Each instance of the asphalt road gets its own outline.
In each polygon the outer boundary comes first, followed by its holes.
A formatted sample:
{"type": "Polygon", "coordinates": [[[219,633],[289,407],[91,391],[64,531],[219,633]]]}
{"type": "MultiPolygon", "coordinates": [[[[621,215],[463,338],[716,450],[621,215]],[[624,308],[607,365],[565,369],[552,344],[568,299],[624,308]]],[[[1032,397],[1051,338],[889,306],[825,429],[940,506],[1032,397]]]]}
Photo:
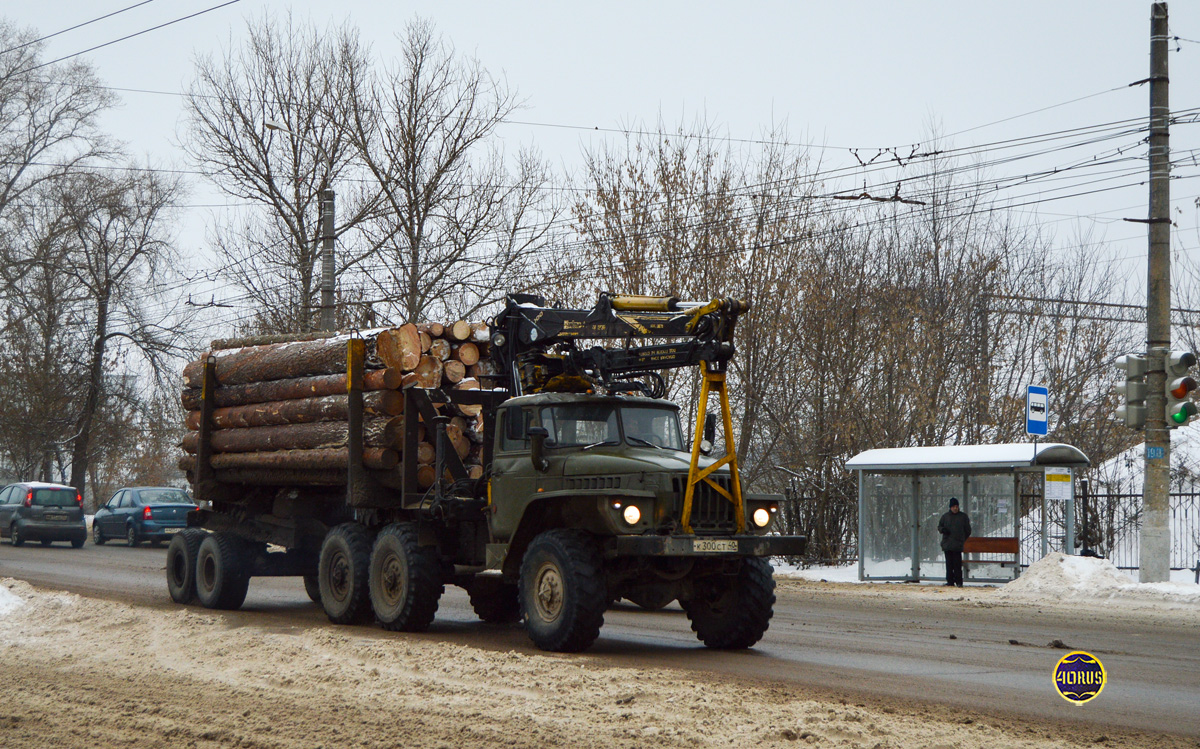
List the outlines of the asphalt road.
{"type": "MultiPolygon", "coordinates": [[[[581,658],[587,665],[676,668],[703,677],[792,684],[845,698],[959,706],[973,714],[1016,716],[1068,730],[1071,725],[1200,736],[1200,610],[1190,623],[1158,623],[1116,612],[1109,616],[1082,615],[1063,608],[982,607],[962,601],[923,600],[893,586],[896,595],[865,595],[815,584],[782,584],[770,630],[755,649],[739,652],[708,651],[697,642],[677,604],[653,613],[620,603],[607,613],[600,640],[581,658]],[[1048,646],[1055,639],[1100,657],[1110,677],[1102,696],[1082,707],[1071,705],[1057,695],[1050,678],[1054,665],[1065,651],[1048,646]]],[[[165,548],[96,547],[89,541],[84,548],[0,545],[0,577],[18,578],[40,587],[156,607],[173,607],[166,594],[164,572],[165,548]]],[[[329,626],[320,608],[308,601],[299,578],[255,578],[242,611],[226,614],[235,622],[272,628],[329,626]]],[[[448,586],[429,636],[495,650],[534,651],[520,626],[491,626],[477,621],[462,590],[448,586]]],[[[379,629],[362,629],[369,636],[395,637],[379,629]]]]}

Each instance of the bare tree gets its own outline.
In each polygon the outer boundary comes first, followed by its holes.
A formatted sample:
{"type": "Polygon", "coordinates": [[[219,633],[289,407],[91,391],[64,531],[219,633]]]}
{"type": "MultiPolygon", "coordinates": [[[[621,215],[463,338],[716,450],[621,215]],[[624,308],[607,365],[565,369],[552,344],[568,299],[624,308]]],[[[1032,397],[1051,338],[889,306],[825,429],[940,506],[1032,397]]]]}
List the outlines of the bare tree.
{"type": "Polygon", "coordinates": [[[368,96],[351,99],[353,138],[359,156],[380,196],[380,212],[362,227],[370,245],[379,249],[375,263],[363,277],[396,318],[413,320],[441,315],[468,316],[503,297],[504,292],[525,290],[541,280],[531,274],[527,256],[545,245],[553,213],[546,189],[550,181],[548,168],[533,151],[522,149],[513,157],[511,167],[497,144],[496,129],[519,105],[514,92],[487,72],[477,60],[461,57],[437,35],[429,22],[410,22],[402,38],[402,60],[362,84],[368,96]]]}
{"type": "Polygon", "coordinates": [[[114,104],[115,98],[100,86],[90,64],[79,60],[44,66],[42,60],[43,45],[36,42],[36,31],[19,29],[8,21],[0,18],[0,49],[9,50],[0,55],[0,300],[7,300],[23,274],[30,270],[34,260],[12,244],[14,232],[12,211],[32,196],[43,185],[82,166],[113,154],[113,144],[98,128],[98,116],[114,104]]]}
{"type": "Polygon", "coordinates": [[[171,308],[152,305],[164,277],[168,275],[175,255],[171,239],[173,212],[180,196],[180,185],[155,173],[131,170],[118,177],[96,174],[80,174],[59,181],[57,195],[62,211],[61,221],[70,238],[70,260],[61,272],[68,274],[85,296],[81,303],[86,322],[88,347],[87,364],[72,444],[71,483],[83,494],[93,452],[92,429],[118,358],[135,354],[155,373],[164,373],[171,356],[180,354],[177,344],[182,331],[178,321],[172,321],[171,308]]]}
{"type": "Polygon", "coordinates": [[[360,86],[370,62],[356,30],[347,26],[322,30],[285,18],[266,15],[248,24],[248,36],[244,48],[227,50],[221,58],[200,57],[187,100],[189,123],[183,147],[226,195],[252,203],[252,207],[213,227],[211,240],[223,262],[223,275],[243,290],[254,312],[252,326],[258,333],[313,329],[318,308],[319,200],[323,189],[336,187],[340,219],[334,232],[342,239],[341,271],[354,266],[374,251],[354,244],[352,230],[375,208],[376,196],[354,173],[356,153],[349,138],[350,111],[363,94],[360,86]],[[268,120],[284,125],[286,132],[268,128],[268,120]]]}

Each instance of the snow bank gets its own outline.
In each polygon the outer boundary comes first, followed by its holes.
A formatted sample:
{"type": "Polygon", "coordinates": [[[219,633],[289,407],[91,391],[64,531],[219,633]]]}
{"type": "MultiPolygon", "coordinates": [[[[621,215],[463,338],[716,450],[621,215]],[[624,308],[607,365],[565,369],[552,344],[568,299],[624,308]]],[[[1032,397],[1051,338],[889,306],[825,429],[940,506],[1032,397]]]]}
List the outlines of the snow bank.
{"type": "Polygon", "coordinates": [[[859,583],[857,565],[839,566],[813,566],[805,568],[785,563],[781,560],[772,560],[774,574],[781,577],[817,581],[848,583],[859,583]]]}
{"type": "Polygon", "coordinates": [[[0,585],[0,617],[5,616],[25,604],[23,599],[12,592],[4,585],[0,585]]]}
{"type": "Polygon", "coordinates": [[[1017,579],[1005,585],[996,595],[1001,598],[1016,599],[1043,598],[1096,599],[1124,599],[1200,605],[1200,586],[1193,583],[1173,582],[1145,584],[1137,583],[1106,559],[1066,555],[1059,552],[1053,552],[1032,565],[1017,579]]]}

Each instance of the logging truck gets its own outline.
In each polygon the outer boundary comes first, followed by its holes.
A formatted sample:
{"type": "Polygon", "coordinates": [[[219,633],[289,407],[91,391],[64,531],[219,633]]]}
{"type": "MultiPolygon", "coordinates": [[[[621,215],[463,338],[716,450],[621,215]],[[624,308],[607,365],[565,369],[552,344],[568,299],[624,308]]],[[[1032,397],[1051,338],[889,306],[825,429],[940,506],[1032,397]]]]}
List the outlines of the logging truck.
{"type": "Polygon", "coordinates": [[[748,648],[767,631],[775,599],[770,557],[803,554],[805,538],[772,532],[782,496],[747,492],[739,474],[725,377],[736,323],[749,306],[732,298],[690,303],[676,299],[603,294],[591,309],[560,309],[533,295],[509,295],[502,311],[486,324],[412,324],[366,332],[215,342],[210,352],[184,369],[187,436],[181,461],[200,505],[167,549],[166,577],[172,600],[220,609],[240,608],[251,576],[302,576],[309,595],[335,624],[377,621],[388,630],[421,631],[430,627],[447,583],[465,588],[475,613],[486,622],[521,622],[537,648],[580,652],[597,639],[606,609],[622,597],[650,609],[678,599],[700,641],[711,648],[748,648]],[[665,399],[665,369],[700,368],[696,422],[689,446],[684,438],[678,405],[665,399]],[[713,454],[718,420],[723,432],[723,451],[713,454]]]}

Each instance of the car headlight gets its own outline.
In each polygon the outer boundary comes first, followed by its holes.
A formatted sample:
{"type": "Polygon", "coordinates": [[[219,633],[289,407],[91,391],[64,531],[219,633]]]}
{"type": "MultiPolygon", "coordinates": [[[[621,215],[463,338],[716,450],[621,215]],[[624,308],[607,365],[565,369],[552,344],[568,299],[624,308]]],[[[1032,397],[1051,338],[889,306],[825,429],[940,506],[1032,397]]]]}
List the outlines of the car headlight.
{"type": "Polygon", "coordinates": [[[772,519],[768,510],[760,507],[753,512],[752,517],[756,526],[763,528],[769,524],[772,519]]]}
{"type": "Polygon", "coordinates": [[[625,522],[630,525],[635,525],[641,520],[641,513],[639,508],[636,505],[630,504],[624,508],[622,515],[625,522]]]}

